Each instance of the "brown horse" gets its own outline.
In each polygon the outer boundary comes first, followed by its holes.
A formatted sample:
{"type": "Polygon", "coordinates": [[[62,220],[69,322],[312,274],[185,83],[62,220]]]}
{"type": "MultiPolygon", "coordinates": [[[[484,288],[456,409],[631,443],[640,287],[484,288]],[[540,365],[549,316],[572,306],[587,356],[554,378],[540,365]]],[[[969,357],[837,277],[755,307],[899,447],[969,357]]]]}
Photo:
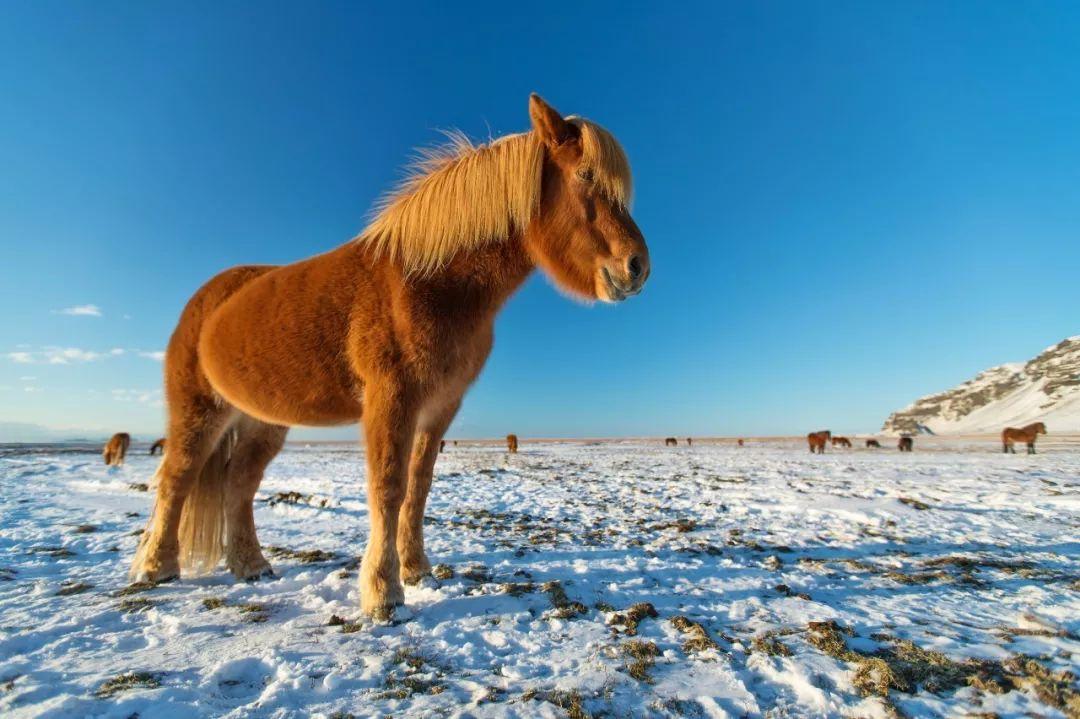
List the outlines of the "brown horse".
{"type": "Polygon", "coordinates": [[[810,433],[807,436],[810,452],[813,453],[824,454],[826,444],[832,438],[831,431],[826,430],[810,433]]]}
{"type": "Polygon", "coordinates": [[[507,448],[510,453],[517,453],[518,449],[518,439],[517,435],[511,433],[506,436],[507,448]]]}
{"type": "Polygon", "coordinates": [[[674,437],[667,437],[664,441],[666,446],[677,446],[677,439],[674,437]]]}
{"type": "Polygon", "coordinates": [[[1043,422],[1036,422],[1019,429],[1010,427],[1005,428],[1002,432],[1003,453],[1015,453],[1014,442],[1025,442],[1028,454],[1036,454],[1035,445],[1036,439],[1038,435],[1047,433],[1046,427],[1043,422]]]}
{"type": "Polygon", "coordinates": [[[180,570],[211,571],[224,553],[226,566],[237,578],[255,578],[271,570],[256,538],[252,501],[267,465],[282,448],[289,425],[338,425],[364,421],[370,532],[360,571],[361,610],[385,618],[404,598],[402,582],[416,583],[431,571],[422,538],[423,516],[439,442],[492,348],[494,316],[537,266],[563,291],[588,301],[618,302],[640,292],[650,272],[648,247],[628,211],[632,177],[625,154],[611,133],[589,120],[563,116],[534,94],[528,103],[532,130],[476,147],[458,137],[447,150],[428,153],[412,178],[381,204],[378,215],[355,240],[319,256],[284,266],[247,265],[225,270],[197,291],[185,308],[166,350],[165,371],[169,448],[158,470],[156,505],[130,571],[132,580],[156,582],[180,575],[180,570]]]}
{"type": "Polygon", "coordinates": [[[737,446],[742,447],[744,446],[744,441],[741,437],[737,442],[737,446]]]}
{"type": "Polygon", "coordinates": [[[909,436],[901,436],[898,441],[898,447],[899,451],[904,452],[913,452],[913,438],[909,436]]]}
{"type": "Polygon", "coordinates": [[[881,446],[879,441],[875,439],[867,439],[865,444],[866,448],[880,448],[881,446]]]}
{"type": "Polygon", "coordinates": [[[159,449],[162,454],[163,454],[165,450],[165,446],[166,442],[165,438],[160,438],[151,445],[149,452],[150,456],[153,456],[158,453],[159,449]]]}
{"type": "Polygon", "coordinates": [[[439,445],[439,453],[443,453],[445,450],[446,445],[446,441],[444,440],[440,440],[439,445]]]}
{"type": "Polygon", "coordinates": [[[102,452],[104,463],[108,466],[119,466],[123,465],[131,439],[129,433],[121,432],[113,435],[105,445],[102,452]]]}
{"type": "Polygon", "coordinates": [[[688,437],[686,440],[688,446],[692,446],[692,438],[688,437]]]}
{"type": "Polygon", "coordinates": [[[846,437],[841,436],[831,437],[831,443],[833,447],[840,446],[849,448],[853,447],[851,441],[846,437]]]}

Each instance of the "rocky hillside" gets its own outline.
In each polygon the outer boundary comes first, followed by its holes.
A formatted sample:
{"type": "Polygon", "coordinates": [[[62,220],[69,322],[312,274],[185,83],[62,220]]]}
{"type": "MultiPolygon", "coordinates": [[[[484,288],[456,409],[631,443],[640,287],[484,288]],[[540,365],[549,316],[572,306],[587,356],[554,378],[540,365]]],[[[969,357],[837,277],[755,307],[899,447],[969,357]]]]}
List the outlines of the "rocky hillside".
{"type": "Polygon", "coordinates": [[[1045,421],[1050,431],[1080,431],[1080,336],[1073,336],[1047,349],[1028,362],[1004,364],[985,370],[972,379],[950,390],[921,398],[902,410],[892,413],[882,426],[888,434],[930,432],[941,434],[995,432],[1006,426],[1020,426],[1036,421],[1045,421]]]}

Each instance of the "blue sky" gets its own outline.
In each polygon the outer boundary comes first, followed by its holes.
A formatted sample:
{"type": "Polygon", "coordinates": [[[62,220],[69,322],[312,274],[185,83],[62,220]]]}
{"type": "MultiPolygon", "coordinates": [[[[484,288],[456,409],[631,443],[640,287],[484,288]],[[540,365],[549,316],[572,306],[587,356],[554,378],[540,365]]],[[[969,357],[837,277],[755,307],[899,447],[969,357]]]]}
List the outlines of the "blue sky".
{"type": "Polygon", "coordinates": [[[644,294],[618,306],[585,307],[566,300],[537,274],[498,318],[495,350],[450,433],[460,435],[789,434],[827,426],[846,432],[875,430],[890,411],[1000,362],[1022,360],[1077,331],[1080,207],[1080,7],[1067,3],[710,3],[690,5],[587,2],[548,11],[541,5],[410,3],[408,8],[369,8],[357,3],[186,3],[182,5],[36,2],[0,4],[0,373],[0,421],[154,434],[162,427],[160,352],[187,297],[208,277],[235,263],[287,263],[341,244],[362,228],[373,201],[394,183],[413,148],[438,142],[438,129],[458,128],[479,139],[527,128],[527,94],[537,90],[560,110],[593,118],[616,133],[631,157],[636,187],[634,214],[650,245],[654,271],[644,294]],[[62,311],[93,304],[101,316],[62,311]]]}

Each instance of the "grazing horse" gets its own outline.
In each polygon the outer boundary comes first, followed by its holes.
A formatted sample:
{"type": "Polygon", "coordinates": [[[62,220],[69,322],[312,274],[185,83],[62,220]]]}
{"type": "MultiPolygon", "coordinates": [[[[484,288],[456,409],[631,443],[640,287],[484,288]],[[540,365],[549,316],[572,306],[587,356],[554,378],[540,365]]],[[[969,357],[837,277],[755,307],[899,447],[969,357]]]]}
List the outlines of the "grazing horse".
{"type": "Polygon", "coordinates": [[[439,442],[491,350],[496,313],[538,266],[565,292],[588,301],[618,302],[639,293],[651,271],[647,246],[629,211],[631,173],[625,154],[612,134],[590,120],[563,116],[535,94],[529,100],[531,130],[477,146],[456,135],[448,148],[427,153],[410,178],[381,204],[377,216],[354,240],[326,253],[285,266],[247,265],[225,270],[199,289],[185,308],[168,345],[164,362],[169,448],[159,467],[155,507],[130,571],[132,581],[159,582],[188,571],[211,572],[221,559],[236,578],[255,578],[271,572],[256,535],[252,502],[267,465],[281,449],[290,425],[330,425],[364,422],[370,531],[360,570],[361,612],[386,619],[404,599],[402,582],[417,583],[431,571],[422,536],[424,513],[439,442]]]}
{"type": "Polygon", "coordinates": [[[166,441],[165,438],[160,438],[153,443],[150,448],[149,451],[150,456],[154,456],[159,451],[163,454],[165,450],[166,441]]]}
{"type": "Polygon", "coordinates": [[[830,430],[826,430],[810,433],[807,436],[810,452],[813,453],[824,454],[826,444],[832,437],[830,430]]]}
{"type": "Polygon", "coordinates": [[[913,438],[909,436],[901,436],[898,441],[898,447],[899,451],[904,452],[913,452],[913,438]]]}
{"type": "Polygon", "coordinates": [[[865,444],[866,448],[880,448],[881,446],[879,441],[875,439],[867,439],[865,444]]]}
{"type": "Polygon", "coordinates": [[[666,446],[677,446],[677,439],[673,437],[667,437],[664,441],[666,446]]]}
{"type": "Polygon", "coordinates": [[[108,466],[119,466],[123,465],[131,439],[129,434],[125,432],[121,432],[113,435],[105,445],[102,452],[104,463],[108,466]]]}
{"type": "Polygon", "coordinates": [[[737,442],[737,446],[742,447],[744,446],[744,441],[741,437],[737,442]]]}
{"type": "Polygon", "coordinates": [[[1002,432],[1003,453],[1015,453],[1014,442],[1025,442],[1028,454],[1036,454],[1035,445],[1036,439],[1038,435],[1047,433],[1046,427],[1043,422],[1036,422],[1019,429],[1010,427],[1005,428],[1002,432]]]}
{"type": "Polygon", "coordinates": [[[852,447],[852,443],[848,438],[841,436],[831,437],[831,443],[833,447],[840,446],[850,448],[852,447]]]}
{"type": "Polygon", "coordinates": [[[518,439],[517,435],[511,433],[506,436],[506,440],[509,453],[517,453],[518,449],[518,439]]]}

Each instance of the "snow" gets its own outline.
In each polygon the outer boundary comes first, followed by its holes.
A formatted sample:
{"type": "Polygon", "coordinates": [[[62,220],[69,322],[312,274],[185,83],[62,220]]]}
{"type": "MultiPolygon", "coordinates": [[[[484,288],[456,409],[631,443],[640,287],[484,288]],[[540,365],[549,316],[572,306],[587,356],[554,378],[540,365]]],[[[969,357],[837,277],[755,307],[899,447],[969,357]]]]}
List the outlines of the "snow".
{"type": "Polygon", "coordinates": [[[1080,447],[1049,437],[1037,456],[1001,455],[995,444],[918,438],[914,454],[856,449],[814,457],[795,440],[666,448],[655,442],[525,444],[514,457],[491,445],[452,446],[439,458],[425,532],[430,559],[454,567],[454,577],[406,589],[407,608],[389,625],[359,620],[355,561],[368,531],[361,450],[344,446],[289,447],[269,468],[255,512],[263,545],[334,553],[330,560],[307,564],[286,555],[270,556],[277,578],[238,584],[222,571],[117,597],[153,497],[130,486],[148,481],[157,463],[136,447],[123,468],[106,469],[95,449],[0,447],[0,714],[6,717],[122,717],[564,716],[578,701],[584,713],[612,716],[889,716],[888,703],[910,716],[1066,716],[1030,687],[996,694],[967,686],[863,697],[852,665],[808,642],[808,623],[835,620],[851,650],[869,654],[900,638],[959,662],[972,658],[1001,662],[1022,652],[1054,671],[1078,671],[1080,447]],[[649,601],[659,616],[642,618],[631,638],[614,612],[649,601]],[[635,679],[626,650],[631,640],[654,642],[657,650],[635,679]],[[688,648],[675,616],[699,623],[715,647],[688,648]],[[772,630],[791,655],[754,650],[754,639],[772,630]],[[557,582],[586,612],[558,608],[546,582],[557,582]],[[110,696],[97,696],[106,681],[131,672],[143,673],[110,696]],[[263,501],[280,491],[312,496],[296,504],[263,501]],[[972,568],[931,560],[959,556],[975,561],[972,568]],[[333,615],[358,624],[328,625],[333,615]]]}
{"type": "Polygon", "coordinates": [[[1041,383],[1028,383],[993,402],[977,409],[967,415],[952,421],[936,418],[926,420],[925,424],[938,434],[959,434],[998,433],[1006,426],[1021,427],[1036,421],[1044,422],[1050,432],[1080,432],[1080,392],[1074,392],[1055,402],[1042,391],[1041,383]]]}

